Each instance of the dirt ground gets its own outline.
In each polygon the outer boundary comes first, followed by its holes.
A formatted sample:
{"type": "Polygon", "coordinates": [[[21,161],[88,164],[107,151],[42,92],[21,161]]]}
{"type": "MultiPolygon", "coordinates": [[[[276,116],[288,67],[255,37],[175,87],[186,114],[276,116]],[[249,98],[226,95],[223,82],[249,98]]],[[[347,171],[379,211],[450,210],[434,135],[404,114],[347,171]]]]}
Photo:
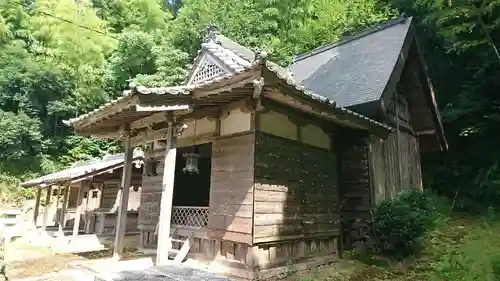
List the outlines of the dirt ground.
{"type": "MultiPolygon", "coordinates": [[[[71,269],[70,264],[74,262],[108,258],[112,258],[112,250],[105,250],[73,254],[66,254],[56,253],[47,248],[30,245],[21,242],[15,241],[7,245],[5,259],[7,266],[7,275],[10,280],[22,278],[38,276],[50,273],[71,269]]],[[[131,259],[145,256],[130,248],[124,251],[124,259],[131,259]]]]}

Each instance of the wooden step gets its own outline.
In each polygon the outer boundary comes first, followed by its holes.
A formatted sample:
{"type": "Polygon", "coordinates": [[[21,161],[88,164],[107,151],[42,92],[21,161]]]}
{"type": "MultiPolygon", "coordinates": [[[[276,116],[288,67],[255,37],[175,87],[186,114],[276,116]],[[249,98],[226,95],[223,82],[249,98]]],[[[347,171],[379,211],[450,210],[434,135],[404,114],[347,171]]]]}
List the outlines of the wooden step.
{"type": "Polygon", "coordinates": [[[184,240],[171,238],[171,240],[172,242],[183,243],[186,241],[184,240]]]}
{"type": "Polygon", "coordinates": [[[174,259],[174,264],[181,264],[186,258],[192,244],[192,239],[193,238],[189,237],[183,243],[181,248],[174,259]]]}
{"type": "Polygon", "coordinates": [[[174,249],[170,249],[168,253],[169,260],[170,259],[175,259],[175,258],[178,254],[180,251],[181,250],[174,249]]]}

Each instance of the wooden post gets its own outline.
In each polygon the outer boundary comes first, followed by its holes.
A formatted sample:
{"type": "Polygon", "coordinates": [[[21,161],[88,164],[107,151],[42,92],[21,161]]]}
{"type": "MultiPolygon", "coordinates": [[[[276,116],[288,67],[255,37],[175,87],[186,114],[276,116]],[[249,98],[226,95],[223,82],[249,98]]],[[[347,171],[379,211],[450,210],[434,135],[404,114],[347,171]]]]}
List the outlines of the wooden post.
{"type": "Polygon", "coordinates": [[[34,215],[33,220],[35,228],[36,228],[37,224],[38,217],[39,213],[39,210],[41,198],[41,194],[42,188],[39,186],[37,186],[36,200],[34,210],[34,215]]]}
{"type": "Polygon", "coordinates": [[[121,257],[123,250],[127,219],[129,194],[131,182],[133,159],[133,151],[130,138],[129,130],[126,130],[126,133],[124,142],[125,152],[124,159],[124,163],[121,180],[121,198],[118,212],[113,253],[113,258],[118,259],[121,257]]]}
{"type": "Polygon", "coordinates": [[[52,190],[52,186],[49,186],[46,190],[45,209],[44,207],[43,221],[42,230],[45,231],[47,226],[49,213],[51,196],[52,190]]]}
{"type": "MultiPolygon", "coordinates": [[[[396,195],[399,191],[403,190],[402,184],[402,180],[401,159],[401,155],[400,134],[400,127],[399,106],[399,94],[397,91],[395,94],[395,101],[396,129],[396,142],[397,150],[396,148],[397,159],[397,163],[398,171],[397,180],[396,195]]],[[[395,195],[396,194],[392,195],[394,197],[395,195]]]]}
{"type": "Polygon", "coordinates": [[[60,186],[58,186],[56,193],[57,194],[56,197],[56,212],[55,225],[59,227],[60,221],[59,222],[59,217],[57,217],[57,212],[59,208],[60,191],[60,186]]]}
{"type": "Polygon", "coordinates": [[[159,223],[156,265],[165,265],[168,260],[168,253],[171,249],[170,232],[171,218],[174,182],[176,158],[176,138],[174,134],[173,122],[168,122],[167,137],[163,176],[159,223]]]}
{"type": "Polygon", "coordinates": [[[86,190],[88,185],[88,181],[82,181],[79,188],[78,192],[78,196],[76,212],[74,220],[73,231],[72,236],[74,237],[78,235],[79,230],[79,226],[83,209],[82,199],[83,195],[86,190]]]}
{"type": "Polygon", "coordinates": [[[64,236],[64,229],[66,221],[66,211],[68,198],[70,187],[71,186],[66,186],[64,189],[63,201],[61,209],[61,212],[59,220],[59,230],[60,234],[63,234],[60,236],[64,236]]]}
{"type": "MultiPolygon", "coordinates": [[[[0,281],[4,281],[8,280],[6,274],[5,255],[6,246],[5,235],[5,227],[1,222],[0,224],[0,281]]],[[[0,219],[2,219],[1,216],[0,219]]]]}
{"type": "Polygon", "coordinates": [[[90,232],[90,223],[89,204],[90,199],[91,201],[91,196],[92,180],[90,180],[87,186],[89,187],[84,191],[87,192],[87,196],[86,197],[82,199],[82,205],[84,206],[83,210],[84,210],[83,214],[84,222],[84,232],[85,234],[89,234],[90,232]],[[83,202],[84,200],[84,204],[83,202]]]}

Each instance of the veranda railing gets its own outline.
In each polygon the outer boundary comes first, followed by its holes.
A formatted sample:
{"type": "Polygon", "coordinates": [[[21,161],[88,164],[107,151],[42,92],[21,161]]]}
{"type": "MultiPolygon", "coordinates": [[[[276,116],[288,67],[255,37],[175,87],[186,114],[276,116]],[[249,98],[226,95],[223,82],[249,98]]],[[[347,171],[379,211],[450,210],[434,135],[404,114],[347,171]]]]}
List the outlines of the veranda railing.
{"type": "Polygon", "coordinates": [[[185,226],[195,228],[206,228],[208,221],[209,207],[202,207],[180,206],[172,206],[172,217],[171,224],[172,226],[181,227],[185,226]]]}

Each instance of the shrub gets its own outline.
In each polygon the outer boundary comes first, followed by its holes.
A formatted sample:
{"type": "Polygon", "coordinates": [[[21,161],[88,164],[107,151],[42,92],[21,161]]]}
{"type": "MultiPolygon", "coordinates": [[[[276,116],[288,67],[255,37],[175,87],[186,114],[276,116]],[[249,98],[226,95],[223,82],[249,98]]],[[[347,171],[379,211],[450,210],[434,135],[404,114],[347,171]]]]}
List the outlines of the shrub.
{"type": "Polygon", "coordinates": [[[373,224],[375,234],[379,249],[382,253],[401,260],[412,255],[420,249],[421,239],[427,230],[433,228],[437,217],[437,213],[435,207],[435,201],[432,196],[417,189],[411,189],[403,192],[395,199],[381,202],[377,207],[374,213],[373,224]]]}

